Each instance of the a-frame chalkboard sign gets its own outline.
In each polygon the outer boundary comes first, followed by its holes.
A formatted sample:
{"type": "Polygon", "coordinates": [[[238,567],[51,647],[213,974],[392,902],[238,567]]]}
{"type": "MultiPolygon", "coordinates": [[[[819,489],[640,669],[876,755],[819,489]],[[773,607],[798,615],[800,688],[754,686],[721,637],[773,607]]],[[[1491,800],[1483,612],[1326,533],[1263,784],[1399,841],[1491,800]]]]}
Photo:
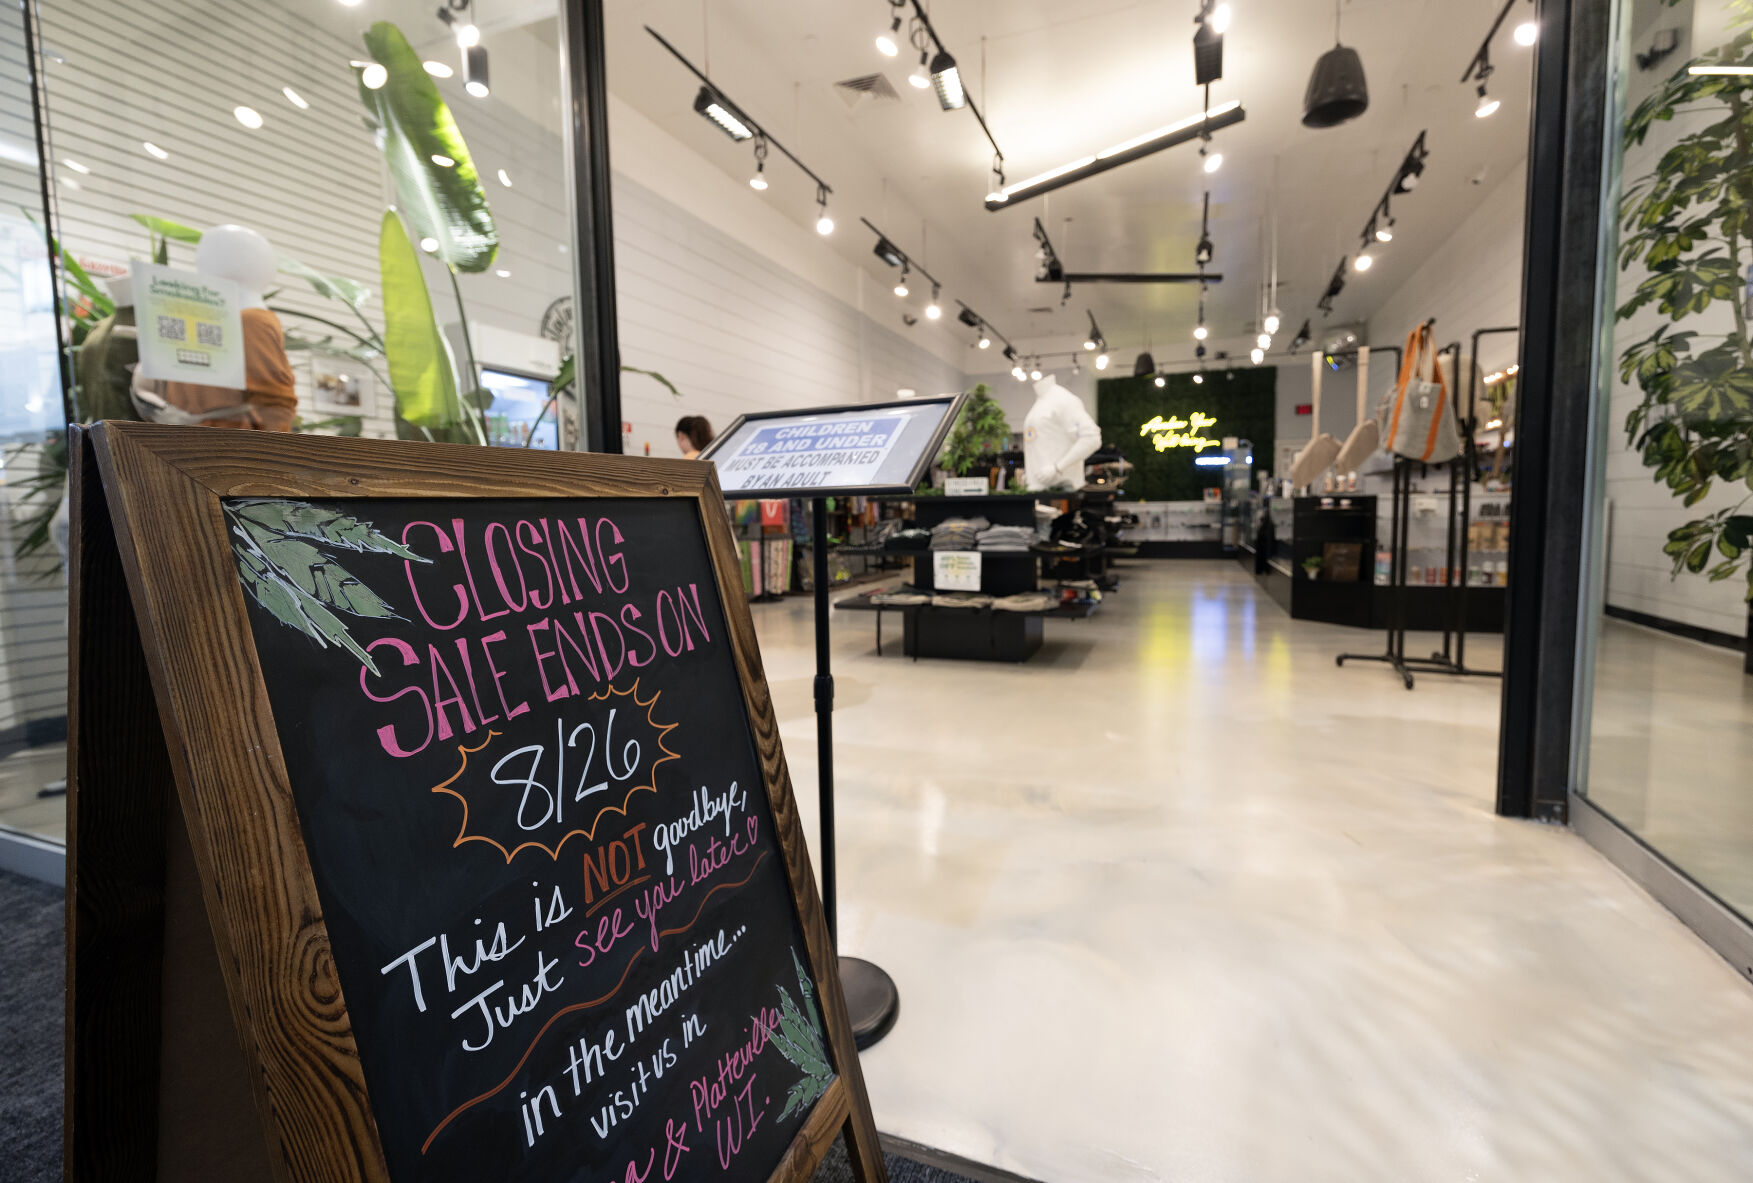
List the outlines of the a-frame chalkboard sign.
{"type": "Polygon", "coordinates": [[[884,1170],[717,482],[707,463],[104,423],[73,440],[73,659],[70,747],[66,1178],[74,1180],[612,1180],[806,1180],[841,1131],[859,1179],[874,1183],[884,1170]]]}

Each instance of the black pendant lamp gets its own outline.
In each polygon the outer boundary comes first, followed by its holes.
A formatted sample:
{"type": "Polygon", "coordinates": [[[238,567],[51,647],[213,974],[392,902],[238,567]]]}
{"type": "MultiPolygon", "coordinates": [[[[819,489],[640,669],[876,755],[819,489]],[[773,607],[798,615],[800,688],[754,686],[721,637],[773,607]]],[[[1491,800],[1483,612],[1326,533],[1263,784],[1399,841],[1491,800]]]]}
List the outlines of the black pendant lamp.
{"type": "Polygon", "coordinates": [[[1134,377],[1153,375],[1157,367],[1150,353],[1146,351],[1139,354],[1135,362],[1134,377]]]}
{"type": "Polygon", "coordinates": [[[1339,125],[1363,114],[1368,108],[1368,90],[1361,59],[1354,49],[1341,45],[1338,38],[1339,6],[1336,1],[1336,45],[1318,58],[1305,93],[1303,125],[1310,128],[1327,128],[1339,125]]]}

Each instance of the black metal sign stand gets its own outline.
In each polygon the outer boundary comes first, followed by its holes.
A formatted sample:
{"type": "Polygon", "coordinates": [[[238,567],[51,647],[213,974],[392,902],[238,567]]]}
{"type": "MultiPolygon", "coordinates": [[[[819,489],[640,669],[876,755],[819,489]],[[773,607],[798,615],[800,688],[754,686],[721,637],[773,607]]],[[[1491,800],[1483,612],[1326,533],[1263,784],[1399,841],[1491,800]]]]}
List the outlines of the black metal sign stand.
{"type": "MultiPolygon", "coordinates": [[[[909,468],[891,484],[801,488],[743,489],[734,479],[725,481],[727,498],[807,499],[811,502],[816,664],[814,699],[817,720],[821,898],[831,943],[838,954],[837,887],[832,716],[834,693],[830,651],[830,617],[826,499],[830,497],[909,494],[923,481],[960,413],[966,394],[896,402],[765,412],[741,416],[701,453],[700,459],[714,461],[731,448],[745,424],[767,425],[779,421],[816,421],[837,416],[867,414],[900,406],[923,406],[936,402],[946,404],[940,422],[928,438],[916,440],[909,468]]],[[[862,1050],[886,1036],[898,1017],[898,990],[891,976],[869,960],[840,956],[837,964],[857,1047],[862,1050]]]]}
{"type": "MultiPolygon", "coordinates": [[[[831,942],[838,952],[832,715],[834,695],[830,650],[826,499],[812,498],[813,584],[816,662],[814,699],[817,723],[822,902],[831,942]]],[[[892,977],[874,963],[858,958],[840,956],[838,968],[856,1043],[861,1050],[880,1040],[892,1028],[898,1015],[898,991],[892,977]]]]}

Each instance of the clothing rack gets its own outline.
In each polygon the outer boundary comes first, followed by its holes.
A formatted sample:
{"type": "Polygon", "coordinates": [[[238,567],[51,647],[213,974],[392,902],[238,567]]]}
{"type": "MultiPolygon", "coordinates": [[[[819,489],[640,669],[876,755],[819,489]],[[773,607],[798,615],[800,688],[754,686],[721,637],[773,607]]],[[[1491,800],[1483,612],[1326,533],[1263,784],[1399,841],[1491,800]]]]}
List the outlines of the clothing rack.
{"type": "MultiPolygon", "coordinates": [[[[1452,625],[1444,625],[1442,649],[1427,658],[1406,656],[1405,593],[1409,555],[1411,486],[1414,461],[1395,456],[1390,517],[1390,620],[1384,652],[1377,654],[1341,653],[1335,663],[1342,668],[1348,660],[1391,664],[1409,690],[1414,688],[1416,671],[1457,676],[1502,677],[1500,672],[1470,668],[1465,665],[1467,532],[1470,515],[1470,487],[1474,468],[1472,382],[1469,374],[1469,409],[1465,418],[1456,410],[1457,425],[1463,428],[1462,454],[1447,463],[1450,483],[1446,514],[1445,556],[1448,566],[1444,587],[1457,602],[1452,625]],[[1455,592],[1457,552],[1459,556],[1459,591],[1455,592]],[[1461,524],[1457,547],[1457,518],[1461,524]]],[[[1451,371],[1458,391],[1463,355],[1460,341],[1444,346],[1437,357],[1451,356],[1451,371]]]]}

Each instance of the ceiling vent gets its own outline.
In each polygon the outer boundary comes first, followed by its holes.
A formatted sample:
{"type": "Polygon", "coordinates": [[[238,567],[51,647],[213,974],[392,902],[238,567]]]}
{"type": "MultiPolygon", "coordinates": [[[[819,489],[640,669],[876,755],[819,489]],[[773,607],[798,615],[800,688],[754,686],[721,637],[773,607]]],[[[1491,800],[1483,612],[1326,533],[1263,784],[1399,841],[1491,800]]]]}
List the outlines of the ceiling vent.
{"type": "Polygon", "coordinates": [[[849,108],[855,108],[867,100],[888,101],[899,101],[899,94],[883,74],[871,74],[841,81],[834,84],[836,92],[849,108]]]}

